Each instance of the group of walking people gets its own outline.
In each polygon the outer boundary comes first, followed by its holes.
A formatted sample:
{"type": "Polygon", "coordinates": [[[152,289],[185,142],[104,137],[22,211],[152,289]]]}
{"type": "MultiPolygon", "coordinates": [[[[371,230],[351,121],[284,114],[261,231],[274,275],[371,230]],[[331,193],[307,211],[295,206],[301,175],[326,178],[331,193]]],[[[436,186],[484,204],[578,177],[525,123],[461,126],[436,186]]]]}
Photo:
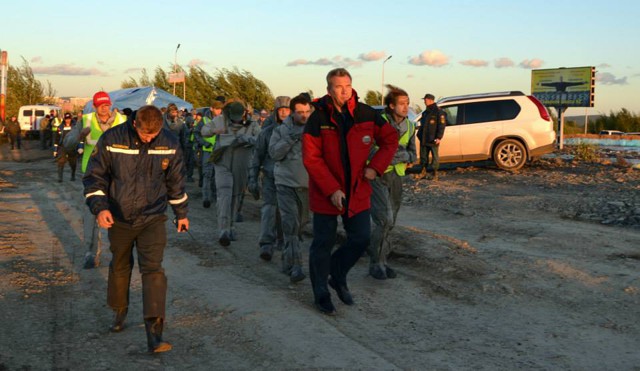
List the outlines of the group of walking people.
{"type": "Polygon", "coordinates": [[[108,93],[97,92],[93,100],[94,112],[83,116],[82,125],[76,125],[64,135],[64,147],[81,147],[84,193],[90,214],[85,218],[85,241],[88,247],[85,269],[99,265],[99,254],[93,254],[98,227],[108,229],[112,260],[109,266],[107,303],[115,312],[111,332],[124,330],[129,303],[129,287],[133,264],[133,249],[135,245],[142,279],[143,311],[149,350],[157,353],[171,349],[171,345],[162,339],[167,285],[161,262],[166,242],[165,211],[169,205],[173,209],[177,232],[189,230],[188,203],[185,183],[193,180],[189,167],[193,152],[201,151],[200,160],[203,207],[208,209],[215,201],[218,227],[218,243],[225,248],[240,237],[235,225],[246,190],[257,199],[262,199],[258,253],[263,260],[270,261],[280,246],[282,270],[293,283],[305,279],[301,230],[309,220],[309,210],[313,213],[308,265],[315,306],[322,314],[336,314],[329,287],[346,306],[355,304],[347,283],[347,274],[366,250],[370,258],[369,274],[376,279],[395,278],[396,273],[386,260],[392,246],[390,236],[402,200],[402,177],[417,158],[415,145],[416,125],[407,118],[410,100],[405,90],[389,85],[383,113],[359,101],[348,70],[337,68],[326,74],[327,94],[313,102],[306,92],[293,97],[276,97],[273,113],[255,121],[247,104],[240,99],[218,100],[210,106],[209,114],[193,112],[191,123],[182,126],[170,105],[164,114],[156,107],[144,106],[127,118],[112,110],[108,93]],[[339,216],[347,238],[334,250],[339,216]]]}

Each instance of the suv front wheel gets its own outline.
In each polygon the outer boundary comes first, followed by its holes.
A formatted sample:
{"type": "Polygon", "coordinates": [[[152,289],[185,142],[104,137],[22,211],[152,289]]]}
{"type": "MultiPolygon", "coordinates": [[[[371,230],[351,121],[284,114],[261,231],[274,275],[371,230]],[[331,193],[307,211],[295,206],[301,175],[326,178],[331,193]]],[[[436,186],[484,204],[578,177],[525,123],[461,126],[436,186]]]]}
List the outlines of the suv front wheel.
{"type": "Polygon", "coordinates": [[[521,169],[526,162],[527,156],[526,149],[522,143],[516,140],[508,139],[497,144],[493,152],[493,157],[494,161],[498,167],[504,170],[513,171],[521,169]]]}

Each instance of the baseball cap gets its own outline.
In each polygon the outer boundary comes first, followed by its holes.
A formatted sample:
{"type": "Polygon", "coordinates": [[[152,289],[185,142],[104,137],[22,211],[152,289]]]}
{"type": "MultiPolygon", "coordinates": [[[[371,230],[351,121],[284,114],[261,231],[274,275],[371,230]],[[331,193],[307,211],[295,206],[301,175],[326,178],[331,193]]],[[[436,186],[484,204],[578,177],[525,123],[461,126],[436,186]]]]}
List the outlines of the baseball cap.
{"type": "Polygon", "coordinates": [[[233,121],[237,121],[235,122],[242,120],[243,117],[245,113],[245,108],[243,104],[239,102],[232,102],[228,105],[227,109],[229,116],[229,118],[233,121]]]}
{"type": "Polygon", "coordinates": [[[64,115],[64,119],[71,119],[72,117],[73,116],[69,113],[65,113],[64,115]]]}
{"type": "Polygon", "coordinates": [[[95,93],[93,97],[93,104],[96,108],[102,105],[106,104],[111,105],[111,100],[108,94],[109,93],[103,92],[105,91],[101,91],[96,93],[95,93]]]}
{"type": "Polygon", "coordinates": [[[432,94],[427,93],[427,94],[424,95],[423,99],[426,99],[435,100],[435,96],[432,94]]]}

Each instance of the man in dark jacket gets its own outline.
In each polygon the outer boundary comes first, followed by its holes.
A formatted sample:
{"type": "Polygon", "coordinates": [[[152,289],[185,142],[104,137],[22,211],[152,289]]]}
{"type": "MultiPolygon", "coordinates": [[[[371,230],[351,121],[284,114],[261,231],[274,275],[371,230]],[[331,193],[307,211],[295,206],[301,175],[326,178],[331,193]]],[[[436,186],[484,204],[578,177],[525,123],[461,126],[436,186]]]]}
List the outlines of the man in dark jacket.
{"type": "Polygon", "coordinates": [[[17,149],[21,149],[21,131],[20,126],[15,115],[10,118],[10,119],[5,126],[5,130],[9,138],[10,146],[12,151],[17,145],[17,149]]]}
{"type": "Polygon", "coordinates": [[[420,142],[420,162],[422,167],[422,171],[419,178],[425,180],[427,168],[429,164],[429,153],[432,153],[432,166],[434,173],[433,180],[438,181],[439,157],[438,151],[440,142],[443,137],[447,121],[446,111],[440,110],[435,101],[435,97],[431,94],[425,94],[424,99],[426,107],[419,120],[420,124],[418,131],[418,138],[420,142]]]}
{"type": "Polygon", "coordinates": [[[160,110],[153,106],[144,106],[137,111],[136,118],[105,132],[99,140],[91,157],[83,180],[86,202],[100,227],[109,229],[110,250],[113,256],[109,267],[107,303],[115,312],[114,322],[110,328],[112,332],[122,332],[129,303],[129,288],[133,264],[132,249],[136,247],[140,272],[142,276],[143,312],[149,351],[154,353],[167,351],[172,348],[171,344],[162,340],[167,284],[162,263],[166,239],[166,208],[170,204],[176,217],[178,232],[188,230],[189,224],[187,217],[187,195],[185,191],[183,156],[178,139],[163,127],[163,119],[160,110]]]}
{"type": "Polygon", "coordinates": [[[310,208],[313,213],[313,239],[309,254],[309,268],[316,308],[322,313],[332,315],[336,312],[327,285],[334,289],[343,303],[353,305],[353,299],[347,287],[347,275],[369,244],[371,232],[370,219],[370,198],[372,190],[369,182],[384,173],[395,153],[398,145],[397,131],[369,106],[359,102],[356,92],[352,89],[351,76],[343,67],[329,71],[326,78],[328,94],[314,104],[315,109],[305,127],[303,138],[303,163],[309,175],[309,190],[310,208]],[[335,243],[338,217],[340,214],[347,235],[346,242],[332,254],[332,249],[335,243]],[[380,148],[368,162],[370,151],[375,144],[380,148]]]}

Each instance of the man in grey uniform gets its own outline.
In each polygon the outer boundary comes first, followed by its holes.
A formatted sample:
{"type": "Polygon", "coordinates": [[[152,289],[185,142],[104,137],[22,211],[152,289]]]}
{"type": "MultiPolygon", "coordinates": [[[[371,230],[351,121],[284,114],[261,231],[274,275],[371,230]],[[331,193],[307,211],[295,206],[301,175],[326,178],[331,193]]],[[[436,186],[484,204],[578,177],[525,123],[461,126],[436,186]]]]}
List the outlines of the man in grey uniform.
{"type": "Polygon", "coordinates": [[[310,102],[305,96],[298,95],[290,101],[290,108],[293,114],[285,119],[283,123],[275,128],[270,139],[269,154],[274,162],[274,179],[277,190],[277,198],[281,217],[283,233],[285,244],[282,254],[282,272],[290,276],[290,282],[297,282],[303,280],[305,276],[302,270],[301,229],[309,220],[308,175],[302,161],[302,137],[305,125],[312,112],[310,102]]]}
{"type": "Polygon", "coordinates": [[[223,246],[229,246],[230,242],[236,239],[235,232],[233,224],[237,215],[239,197],[246,188],[248,177],[248,169],[253,147],[260,130],[258,124],[246,117],[245,104],[239,100],[231,100],[223,107],[222,114],[216,117],[202,127],[201,133],[204,138],[218,135],[213,150],[210,160],[214,162],[215,174],[215,180],[217,191],[217,217],[219,229],[219,243],[223,246]]]}
{"type": "Polygon", "coordinates": [[[260,252],[260,256],[263,260],[270,261],[272,257],[274,246],[276,244],[277,232],[281,227],[277,221],[277,198],[273,172],[274,162],[269,154],[269,143],[273,130],[283,122],[290,114],[290,107],[289,109],[290,98],[286,96],[278,96],[275,101],[274,114],[268,117],[263,124],[260,135],[258,136],[251,163],[249,175],[249,190],[257,199],[260,192],[258,181],[261,169],[262,171],[262,189],[261,191],[263,202],[261,209],[261,227],[259,239],[260,252]]]}

